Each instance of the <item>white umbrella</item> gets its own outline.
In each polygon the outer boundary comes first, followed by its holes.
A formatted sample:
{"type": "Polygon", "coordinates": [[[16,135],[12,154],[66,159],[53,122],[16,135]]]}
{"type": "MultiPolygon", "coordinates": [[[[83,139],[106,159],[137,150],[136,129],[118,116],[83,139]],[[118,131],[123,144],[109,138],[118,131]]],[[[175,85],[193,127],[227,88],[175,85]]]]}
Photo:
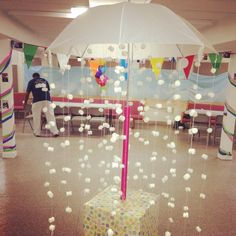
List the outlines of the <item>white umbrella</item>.
{"type": "MultiPolygon", "coordinates": [[[[96,7],[90,9],[83,15],[73,20],[59,35],[49,47],[52,52],[83,57],[114,58],[128,58],[128,75],[129,73],[130,59],[142,59],[154,57],[159,57],[182,56],[194,54],[205,51],[214,51],[214,49],[201,34],[184,20],[166,7],[156,4],[137,4],[126,2],[116,4],[96,7]]],[[[125,200],[126,196],[127,173],[128,159],[130,109],[127,104],[124,109],[125,120],[124,125],[124,134],[126,138],[123,143],[123,155],[122,162],[125,166],[122,170],[122,183],[121,187],[122,195],[122,199],[125,200]]],[[[129,81],[127,84],[127,102],[129,97],[129,81]]]]}
{"type": "Polygon", "coordinates": [[[127,58],[127,44],[132,44],[132,59],[141,59],[153,57],[159,57],[182,56],[196,54],[199,48],[204,48],[205,52],[214,51],[214,49],[200,33],[192,26],[169,9],[164,6],[157,4],[139,4],[125,2],[117,4],[102,6],[91,8],[84,14],[72,21],[58,36],[49,47],[51,52],[84,57],[92,57],[105,58],[109,57],[116,58],[127,58]]]}

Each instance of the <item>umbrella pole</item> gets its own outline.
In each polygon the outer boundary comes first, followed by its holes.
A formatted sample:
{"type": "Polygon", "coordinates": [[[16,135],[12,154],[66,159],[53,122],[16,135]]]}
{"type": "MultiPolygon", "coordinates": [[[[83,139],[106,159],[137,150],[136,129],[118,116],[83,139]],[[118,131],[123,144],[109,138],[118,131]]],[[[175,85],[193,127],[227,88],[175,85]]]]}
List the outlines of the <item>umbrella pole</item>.
{"type": "Polygon", "coordinates": [[[122,160],[122,167],[121,186],[121,198],[123,201],[126,200],[127,182],[128,168],[128,164],[129,144],[129,138],[130,118],[130,113],[129,98],[129,94],[130,66],[130,53],[132,45],[130,44],[128,44],[128,60],[127,58],[128,65],[128,69],[127,88],[126,103],[124,108],[124,112],[125,120],[123,124],[123,134],[125,137],[125,139],[123,141],[122,160]]]}

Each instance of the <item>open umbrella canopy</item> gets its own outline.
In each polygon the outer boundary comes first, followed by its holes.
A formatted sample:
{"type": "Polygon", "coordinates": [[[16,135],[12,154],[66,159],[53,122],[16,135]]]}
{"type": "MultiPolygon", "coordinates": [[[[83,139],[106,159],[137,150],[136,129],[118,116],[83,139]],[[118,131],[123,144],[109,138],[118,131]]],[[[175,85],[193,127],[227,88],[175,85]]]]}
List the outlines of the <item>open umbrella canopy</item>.
{"type": "Polygon", "coordinates": [[[59,35],[49,47],[51,52],[84,57],[94,57],[105,58],[109,57],[116,58],[127,58],[127,50],[128,44],[132,45],[132,59],[141,59],[155,57],[183,56],[197,53],[199,48],[204,49],[205,52],[214,51],[214,49],[200,33],[192,26],[172,11],[164,6],[157,4],[139,4],[124,2],[118,4],[101,6],[89,9],[85,14],[73,20],[59,35]]]}

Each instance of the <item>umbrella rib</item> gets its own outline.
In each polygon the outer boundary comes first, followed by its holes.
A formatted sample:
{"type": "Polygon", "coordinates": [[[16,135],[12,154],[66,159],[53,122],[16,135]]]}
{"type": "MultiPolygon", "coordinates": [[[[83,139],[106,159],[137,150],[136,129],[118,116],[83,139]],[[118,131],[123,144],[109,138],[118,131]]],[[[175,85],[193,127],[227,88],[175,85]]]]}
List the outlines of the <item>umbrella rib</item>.
{"type": "Polygon", "coordinates": [[[124,3],[122,6],[121,16],[120,21],[119,34],[119,42],[120,44],[121,35],[121,31],[122,33],[121,28],[123,24],[123,20],[124,10],[124,3]]]}
{"type": "Polygon", "coordinates": [[[176,44],[177,47],[179,51],[182,56],[183,57],[184,57],[183,53],[182,53],[178,44],[176,44]]]}

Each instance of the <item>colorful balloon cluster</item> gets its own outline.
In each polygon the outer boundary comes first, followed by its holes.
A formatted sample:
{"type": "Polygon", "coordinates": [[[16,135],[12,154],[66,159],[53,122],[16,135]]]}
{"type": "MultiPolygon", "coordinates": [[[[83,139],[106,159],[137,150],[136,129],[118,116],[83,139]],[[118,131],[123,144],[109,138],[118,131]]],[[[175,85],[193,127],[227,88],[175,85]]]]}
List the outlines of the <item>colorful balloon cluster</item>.
{"type": "Polygon", "coordinates": [[[106,84],[108,80],[108,77],[104,74],[106,69],[106,67],[104,66],[99,65],[97,71],[95,75],[96,81],[101,87],[104,87],[106,84]]]}

